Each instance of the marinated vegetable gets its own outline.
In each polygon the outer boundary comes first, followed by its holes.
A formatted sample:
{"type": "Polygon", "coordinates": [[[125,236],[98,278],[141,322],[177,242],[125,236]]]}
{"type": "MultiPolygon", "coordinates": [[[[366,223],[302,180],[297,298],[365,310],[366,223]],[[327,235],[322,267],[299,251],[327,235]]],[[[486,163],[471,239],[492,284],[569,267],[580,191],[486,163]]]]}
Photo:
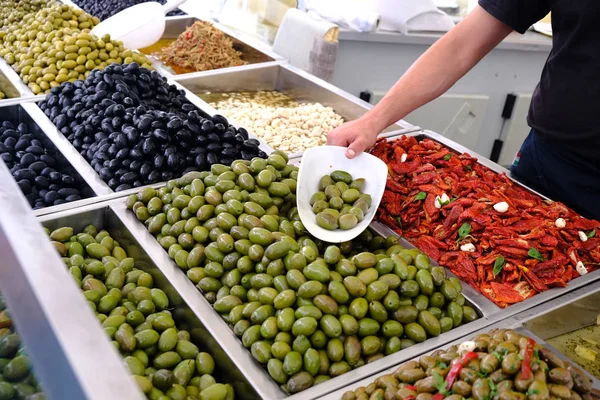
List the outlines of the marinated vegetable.
{"type": "MultiPolygon", "coordinates": [[[[73,2],[91,15],[97,17],[102,21],[130,7],[149,1],[150,0],[105,0],[101,1],[95,0],[77,0],[73,2]]],[[[185,15],[185,13],[179,9],[175,9],[166,15],[169,16],[185,15]]],[[[157,0],[159,3],[164,4],[167,0],[157,0]]]]}
{"type": "Polygon", "coordinates": [[[362,178],[354,179],[348,172],[336,170],[329,175],[323,176],[319,182],[319,191],[313,194],[310,200],[310,204],[316,216],[316,221],[317,225],[324,229],[330,230],[334,230],[338,229],[345,230],[353,229],[361,221],[367,213],[371,205],[371,199],[370,195],[362,193],[367,180],[362,178]]]}
{"type": "Polygon", "coordinates": [[[517,185],[504,174],[495,173],[467,154],[455,154],[438,142],[427,139],[419,141],[414,137],[404,137],[390,142],[381,139],[370,152],[388,163],[390,173],[385,192],[377,214],[378,219],[393,229],[501,307],[521,301],[553,287],[564,287],[572,279],[596,269],[600,259],[600,238],[596,233],[600,228],[600,222],[583,218],[559,202],[549,202],[517,185]]]}
{"type": "Polygon", "coordinates": [[[19,399],[32,400],[43,400],[47,398],[43,393],[40,385],[37,381],[31,369],[31,364],[25,348],[22,343],[15,329],[13,322],[4,302],[0,294],[0,399],[5,400],[19,399]]]}
{"type": "Polygon", "coordinates": [[[136,268],[136,260],[130,257],[118,241],[113,239],[108,232],[90,225],[77,234],[71,227],[63,227],[48,233],[50,237],[89,304],[96,313],[105,331],[124,358],[124,363],[141,389],[149,399],[169,399],[230,400],[235,397],[231,384],[217,383],[215,376],[217,372],[214,360],[210,354],[203,351],[178,319],[166,293],[155,286],[152,274],[136,268]]]}
{"type": "Polygon", "coordinates": [[[496,330],[486,334],[477,335],[472,340],[445,350],[438,350],[417,360],[406,362],[393,373],[381,376],[368,386],[344,393],[341,400],[396,400],[429,399],[433,400],[450,399],[472,399],[476,400],[495,399],[505,400],[598,399],[598,393],[592,390],[592,380],[579,369],[566,364],[547,349],[537,344],[531,339],[509,330],[496,330]]]}
{"type": "Polygon", "coordinates": [[[127,206],[157,239],[159,243],[229,325],[258,362],[264,365],[273,379],[291,393],[299,392],[315,384],[344,373],[477,318],[477,313],[465,303],[460,283],[456,278],[447,279],[444,269],[430,266],[428,257],[417,251],[402,248],[395,237],[384,239],[365,231],[355,241],[331,246],[309,236],[298,217],[295,192],[298,169],[287,163],[286,154],[275,151],[267,159],[237,160],[231,166],[214,164],[209,172],[191,172],[159,189],[147,188],[127,198],[127,206]]]}
{"type": "Polygon", "coordinates": [[[199,93],[199,95],[220,112],[248,129],[275,149],[290,153],[302,152],[308,148],[315,147],[326,144],[328,132],[341,125],[345,120],[330,107],[326,107],[319,103],[297,102],[283,93],[276,91],[259,91],[257,92],[225,93],[199,93]]]}
{"type": "Polygon", "coordinates": [[[163,62],[174,69],[176,73],[182,73],[211,70],[216,69],[244,65],[248,63],[242,59],[242,53],[234,49],[233,42],[210,22],[206,21],[197,21],[178,37],[176,41],[161,50],[157,55],[163,62]]]}
{"type": "Polygon", "coordinates": [[[168,180],[192,170],[202,171],[219,162],[230,163],[237,158],[251,159],[256,156],[267,157],[259,148],[257,140],[248,138],[248,133],[242,128],[237,129],[229,124],[226,118],[218,115],[209,118],[188,101],[183,93],[156,72],[133,63],[125,66],[114,64],[101,71],[96,69],[85,81],[67,82],[54,89],[40,107],[74,146],[81,153],[110,188],[117,191],[168,180]]]}
{"type": "Polygon", "coordinates": [[[49,2],[48,6],[22,15],[21,19],[10,19],[9,23],[0,27],[0,55],[20,76],[34,94],[48,93],[52,87],[58,86],[64,82],[85,78],[96,68],[103,68],[113,63],[125,64],[135,62],[150,68],[150,63],[145,56],[124,48],[121,42],[111,40],[109,35],[98,38],[90,34],[91,29],[99,23],[98,19],[87,14],[83,11],[64,4],[49,2]]]}
{"type": "Polygon", "coordinates": [[[9,121],[3,121],[0,127],[0,157],[11,171],[13,177],[16,181],[32,207],[36,209],[61,204],[82,199],[81,191],[83,184],[80,177],[71,175],[64,164],[61,164],[54,151],[49,151],[39,139],[37,135],[32,133],[25,124],[21,123],[16,127],[9,121]]]}

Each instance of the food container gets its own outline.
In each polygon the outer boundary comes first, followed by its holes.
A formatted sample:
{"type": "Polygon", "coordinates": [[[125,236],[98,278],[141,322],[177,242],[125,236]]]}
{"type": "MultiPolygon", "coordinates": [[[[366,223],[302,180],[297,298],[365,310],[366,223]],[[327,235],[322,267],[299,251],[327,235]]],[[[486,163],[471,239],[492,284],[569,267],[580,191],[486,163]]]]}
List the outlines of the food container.
{"type": "MultiPolygon", "coordinates": [[[[500,314],[506,317],[520,313],[537,305],[545,303],[551,300],[596,281],[600,279],[600,270],[596,270],[574,279],[569,282],[567,287],[561,288],[552,288],[544,292],[539,293],[521,302],[509,306],[503,309],[488,301],[491,306],[490,311],[493,315],[500,314]]],[[[498,173],[504,173],[510,177],[510,171],[505,168],[474,152],[432,131],[424,130],[423,131],[410,133],[406,136],[414,136],[417,140],[430,139],[440,143],[454,152],[460,154],[467,153],[478,159],[478,163],[485,166],[498,173]]],[[[532,189],[511,178],[516,184],[531,192],[536,194],[545,199],[547,198],[532,189]]],[[[388,142],[397,139],[400,135],[394,135],[387,138],[388,142]]]]}
{"type": "Polygon", "coordinates": [[[108,340],[99,323],[73,281],[58,254],[32,213],[28,204],[4,163],[0,163],[0,194],[3,210],[0,214],[0,245],[3,261],[0,271],[0,290],[21,338],[25,344],[36,374],[49,398],[68,399],[111,399],[122,398],[140,400],[144,398],[134,382],[127,375],[122,362],[108,340]]]}
{"type": "Polygon", "coordinates": [[[238,366],[243,366],[243,371],[250,382],[261,382],[258,386],[254,385],[259,397],[266,399],[315,399],[330,391],[338,389],[361,376],[367,376],[390,365],[406,360],[424,352],[433,347],[439,346],[490,324],[488,317],[489,301],[465,285],[463,294],[468,302],[479,314],[479,319],[404,350],[390,355],[368,365],[349,372],[291,396],[282,391],[276,383],[269,375],[266,369],[255,360],[248,349],[243,346],[240,340],[221,317],[176,264],[146,228],[126,206],[124,199],[118,199],[110,204],[130,232],[142,243],[147,253],[156,263],[213,335],[238,366]]]}
{"type": "MultiPolygon", "coordinates": [[[[81,192],[82,200],[75,201],[71,203],[66,203],[71,207],[75,207],[93,201],[95,197],[107,193],[98,189],[85,173],[82,163],[77,160],[67,161],[64,155],[63,148],[60,143],[56,143],[51,135],[46,134],[47,126],[39,122],[32,110],[39,109],[34,103],[26,102],[21,105],[16,105],[0,107],[0,121],[11,121],[15,127],[20,123],[24,123],[29,128],[29,132],[35,135],[36,138],[40,140],[46,149],[54,156],[56,160],[61,166],[63,171],[72,175],[76,180],[77,185],[82,188],[81,192]]],[[[38,211],[46,213],[54,212],[65,205],[47,207],[38,211]]]]}
{"type": "MultiPolygon", "coordinates": [[[[302,103],[319,103],[326,107],[330,107],[346,121],[354,120],[365,114],[373,106],[342,90],[293,66],[286,64],[280,65],[251,65],[244,69],[208,71],[202,75],[175,77],[177,82],[194,94],[207,98],[206,93],[250,92],[264,90],[281,92],[296,101],[302,103]]],[[[404,121],[399,121],[384,131],[385,134],[394,132],[395,134],[413,132],[419,129],[404,121]]],[[[302,152],[289,155],[290,159],[301,158],[302,152]]]]}
{"type": "MultiPolygon", "coordinates": [[[[150,274],[153,278],[154,286],[164,291],[169,298],[170,304],[174,307],[171,311],[177,324],[186,324],[192,337],[192,341],[203,351],[209,352],[215,360],[217,366],[215,377],[218,382],[230,383],[234,386],[236,395],[243,399],[253,399],[257,398],[250,381],[245,376],[243,364],[235,364],[230,356],[230,350],[213,338],[223,334],[206,323],[199,310],[195,305],[200,296],[196,293],[188,293],[178,285],[177,279],[173,280],[173,275],[169,269],[161,265],[157,261],[147,249],[146,238],[128,230],[117,210],[123,202],[119,200],[115,203],[101,202],[76,209],[70,210],[39,218],[43,226],[51,230],[67,226],[73,227],[76,232],[80,232],[86,226],[92,224],[99,229],[106,229],[114,239],[118,240],[129,256],[134,258],[136,267],[150,274]]],[[[254,383],[260,386],[260,381],[254,383]]]]}
{"type": "Polygon", "coordinates": [[[243,66],[224,68],[218,70],[178,73],[172,68],[166,65],[153,54],[171,43],[190,26],[201,19],[188,16],[177,16],[166,19],[165,31],[162,38],[157,44],[141,50],[145,55],[151,59],[155,68],[164,75],[170,78],[178,79],[191,76],[201,76],[204,74],[215,71],[231,71],[242,70],[252,65],[272,64],[278,64],[284,61],[282,57],[272,52],[268,47],[245,34],[233,31],[233,30],[213,21],[202,19],[210,22],[227,37],[232,40],[234,48],[242,53],[241,59],[249,63],[243,66]]]}
{"type": "MultiPolygon", "coordinates": [[[[570,357],[562,353],[549,344],[546,340],[555,333],[553,324],[564,327],[576,321],[580,321],[581,316],[585,321],[586,316],[581,314],[582,307],[589,310],[589,306],[596,304],[600,298],[600,288],[589,286],[573,292],[561,298],[538,306],[524,313],[519,314],[511,318],[497,322],[485,328],[471,333],[448,344],[452,345],[461,343],[478,334],[486,333],[494,329],[513,329],[518,333],[529,337],[550,350],[563,361],[574,364],[570,357]]],[[[332,392],[325,396],[322,400],[340,400],[345,392],[362,386],[366,386],[379,377],[393,372],[402,364],[399,362],[393,366],[356,381],[341,389],[332,392]]],[[[600,381],[589,373],[594,389],[600,390],[600,381]]]]}
{"type": "MultiPolygon", "coordinates": [[[[104,199],[111,199],[118,198],[137,193],[142,188],[135,188],[118,192],[114,192],[100,177],[87,161],[76,149],[64,135],[58,130],[54,124],[36,104],[23,104],[23,106],[44,132],[62,154],[68,162],[75,166],[77,171],[94,192],[99,196],[109,196],[104,199]]],[[[217,112],[192,93],[174,81],[170,81],[167,83],[172,84],[185,91],[187,99],[199,109],[202,114],[209,115],[213,115],[217,112]]],[[[50,210],[44,209],[36,211],[36,215],[43,215],[60,210],[64,210],[73,208],[70,203],[59,206],[59,208],[50,210]]],[[[261,143],[259,148],[266,153],[269,154],[274,150],[259,139],[261,143]]],[[[148,186],[157,188],[164,185],[164,182],[159,182],[148,186]]],[[[232,120],[231,125],[239,127],[232,120]]],[[[250,133],[249,138],[255,138],[250,133]]]]}

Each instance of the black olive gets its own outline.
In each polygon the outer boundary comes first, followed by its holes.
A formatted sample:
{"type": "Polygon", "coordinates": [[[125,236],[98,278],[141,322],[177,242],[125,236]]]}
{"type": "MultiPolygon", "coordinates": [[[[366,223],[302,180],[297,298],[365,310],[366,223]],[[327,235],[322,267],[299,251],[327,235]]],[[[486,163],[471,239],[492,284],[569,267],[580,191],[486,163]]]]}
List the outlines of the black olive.
{"type": "Polygon", "coordinates": [[[156,150],[156,147],[153,138],[150,137],[145,139],[142,146],[142,150],[144,154],[149,155],[153,154],[156,150]]]}
{"type": "Polygon", "coordinates": [[[49,167],[46,167],[41,171],[40,175],[45,177],[50,178],[50,174],[55,170],[49,167]]]}
{"type": "Polygon", "coordinates": [[[221,143],[221,138],[218,134],[214,133],[211,133],[207,135],[208,142],[211,143],[221,143]]]}
{"type": "Polygon", "coordinates": [[[43,155],[41,156],[40,157],[40,161],[42,161],[46,163],[49,167],[53,167],[55,166],[55,162],[54,158],[48,155],[43,155]]]}
{"type": "Polygon", "coordinates": [[[162,141],[166,141],[168,140],[168,136],[167,132],[162,129],[155,129],[154,131],[153,129],[152,135],[157,139],[162,141]]]}
{"type": "Polygon", "coordinates": [[[19,151],[25,150],[28,146],[29,146],[30,142],[29,140],[19,139],[14,148],[14,150],[19,151]]]}
{"type": "Polygon", "coordinates": [[[36,187],[43,189],[47,189],[49,187],[50,183],[48,179],[44,177],[40,176],[37,176],[34,180],[36,187]]]}
{"type": "Polygon", "coordinates": [[[210,143],[206,148],[209,153],[213,153],[217,154],[221,152],[223,148],[224,147],[220,145],[222,144],[216,143],[210,143]]]}
{"type": "Polygon", "coordinates": [[[119,186],[119,182],[117,178],[111,178],[108,182],[108,186],[113,190],[114,190],[119,186]]]}
{"type": "Polygon", "coordinates": [[[181,119],[177,118],[172,118],[167,124],[167,129],[175,131],[180,129],[183,125],[183,123],[181,119]]]}
{"type": "Polygon", "coordinates": [[[208,133],[212,131],[214,127],[214,123],[213,122],[209,120],[205,120],[204,122],[203,120],[201,127],[201,131],[205,133],[208,133]]]}
{"type": "Polygon", "coordinates": [[[36,176],[34,172],[28,169],[20,169],[16,171],[13,175],[17,180],[26,179],[32,181],[34,180],[36,176]]]}
{"type": "Polygon", "coordinates": [[[23,194],[27,195],[27,194],[31,193],[31,185],[29,181],[24,179],[17,182],[23,194]]]}
{"type": "Polygon", "coordinates": [[[120,150],[119,150],[115,156],[117,160],[123,160],[127,158],[129,153],[129,149],[125,148],[120,150]]]}
{"type": "Polygon", "coordinates": [[[132,188],[133,187],[129,184],[122,184],[118,186],[114,189],[117,192],[127,190],[132,188]]]}
{"type": "Polygon", "coordinates": [[[180,164],[180,160],[177,154],[175,153],[173,153],[169,155],[167,159],[167,163],[168,167],[172,170],[176,170],[179,168],[180,164]]]}
{"type": "Polygon", "coordinates": [[[121,149],[127,146],[127,139],[125,135],[123,134],[117,134],[113,142],[119,149],[121,149]]]}
{"type": "Polygon", "coordinates": [[[66,202],[70,202],[74,201],[81,200],[81,196],[78,194],[74,194],[69,196],[65,199],[66,202]]]}
{"type": "Polygon", "coordinates": [[[214,114],[216,115],[212,116],[212,121],[215,125],[217,124],[221,124],[227,126],[228,126],[228,120],[223,116],[218,114],[214,114]]]}
{"type": "Polygon", "coordinates": [[[171,171],[163,171],[161,174],[161,176],[162,180],[167,181],[171,179],[173,179],[174,175],[171,171]]]}
{"type": "Polygon", "coordinates": [[[40,161],[37,161],[29,165],[29,168],[37,174],[41,174],[41,173],[47,166],[44,162],[40,161]]]}
{"type": "Polygon", "coordinates": [[[164,169],[164,168],[166,165],[166,159],[165,157],[161,155],[158,155],[154,157],[154,167],[157,169],[164,169]]]}
{"type": "Polygon", "coordinates": [[[161,173],[157,170],[152,170],[148,176],[147,179],[148,182],[156,182],[160,180],[161,178],[161,173]]]}
{"type": "Polygon", "coordinates": [[[66,115],[59,115],[54,119],[54,123],[58,129],[60,129],[65,126],[66,126],[68,122],[67,119],[66,115]]]}
{"type": "Polygon", "coordinates": [[[65,185],[72,185],[75,183],[75,179],[72,176],[64,174],[62,177],[62,183],[65,185]]]}
{"type": "Polygon", "coordinates": [[[247,130],[243,128],[238,128],[237,130],[238,134],[242,135],[245,141],[246,140],[249,138],[247,130]]]}
{"type": "Polygon", "coordinates": [[[9,153],[2,153],[0,156],[5,163],[11,163],[13,160],[13,158],[11,154],[9,153]]]}
{"type": "Polygon", "coordinates": [[[218,131],[216,132],[221,133],[225,132],[226,128],[226,126],[220,123],[216,123],[214,127],[214,131],[218,131]]]}
{"type": "Polygon", "coordinates": [[[212,166],[214,164],[219,163],[219,158],[217,154],[213,153],[208,153],[207,158],[207,160],[208,164],[212,166]]]}
{"type": "Polygon", "coordinates": [[[44,200],[47,205],[51,205],[54,204],[55,201],[59,199],[59,194],[55,191],[49,191],[43,196],[44,198],[44,200]]]}
{"type": "Polygon", "coordinates": [[[139,171],[140,168],[142,164],[142,161],[138,160],[133,160],[129,166],[129,169],[132,171],[139,171]]]}
{"type": "Polygon", "coordinates": [[[4,140],[4,144],[8,147],[12,149],[14,149],[15,145],[16,145],[17,141],[14,137],[8,137],[4,140]]]}
{"type": "Polygon", "coordinates": [[[62,174],[56,171],[54,171],[50,173],[48,178],[49,178],[51,182],[55,182],[62,181],[62,174]]]}
{"type": "Polygon", "coordinates": [[[24,155],[20,158],[20,162],[23,166],[28,167],[28,166],[36,161],[36,159],[35,155],[29,153],[24,155]]]}
{"type": "Polygon", "coordinates": [[[130,150],[129,154],[132,159],[142,159],[144,156],[141,150],[136,148],[130,150]]]}
{"type": "Polygon", "coordinates": [[[151,171],[152,171],[152,167],[150,164],[146,163],[144,163],[140,168],[139,172],[142,177],[148,177],[151,171]]]}

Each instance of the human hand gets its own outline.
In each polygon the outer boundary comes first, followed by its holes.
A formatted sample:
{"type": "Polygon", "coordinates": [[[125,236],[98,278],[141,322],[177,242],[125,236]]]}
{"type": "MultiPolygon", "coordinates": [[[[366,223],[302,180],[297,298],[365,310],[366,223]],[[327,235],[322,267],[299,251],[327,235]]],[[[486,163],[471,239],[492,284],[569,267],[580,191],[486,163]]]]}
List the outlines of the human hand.
{"type": "Polygon", "coordinates": [[[375,144],[378,133],[379,134],[378,130],[373,127],[369,121],[361,117],[360,119],[348,122],[333,130],[328,134],[327,143],[329,145],[348,147],[346,151],[346,157],[351,159],[362,152],[369,149],[375,144]]]}

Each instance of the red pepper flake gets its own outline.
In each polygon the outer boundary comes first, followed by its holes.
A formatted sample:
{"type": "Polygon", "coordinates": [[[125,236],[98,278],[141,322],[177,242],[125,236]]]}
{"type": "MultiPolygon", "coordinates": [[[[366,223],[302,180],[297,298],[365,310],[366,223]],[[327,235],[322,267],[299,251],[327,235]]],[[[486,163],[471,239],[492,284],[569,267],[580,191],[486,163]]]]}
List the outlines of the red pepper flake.
{"type": "Polygon", "coordinates": [[[453,384],[461,370],[468,364],[470,360],[477,359],[479,355],[475,352],[468,352],[460,359],[453,364],[446,378],[447,386],[448,389],[451,389],[453,384]]]}
{"type": "Polygon", "coordinates": [[[528,337],[527,342],[525,349],[523,360],[521,368],[521,375],[523,380],[528,380],[531,376],[531,363],[535,345],[536,344],[534,340],[528,337]]]}

